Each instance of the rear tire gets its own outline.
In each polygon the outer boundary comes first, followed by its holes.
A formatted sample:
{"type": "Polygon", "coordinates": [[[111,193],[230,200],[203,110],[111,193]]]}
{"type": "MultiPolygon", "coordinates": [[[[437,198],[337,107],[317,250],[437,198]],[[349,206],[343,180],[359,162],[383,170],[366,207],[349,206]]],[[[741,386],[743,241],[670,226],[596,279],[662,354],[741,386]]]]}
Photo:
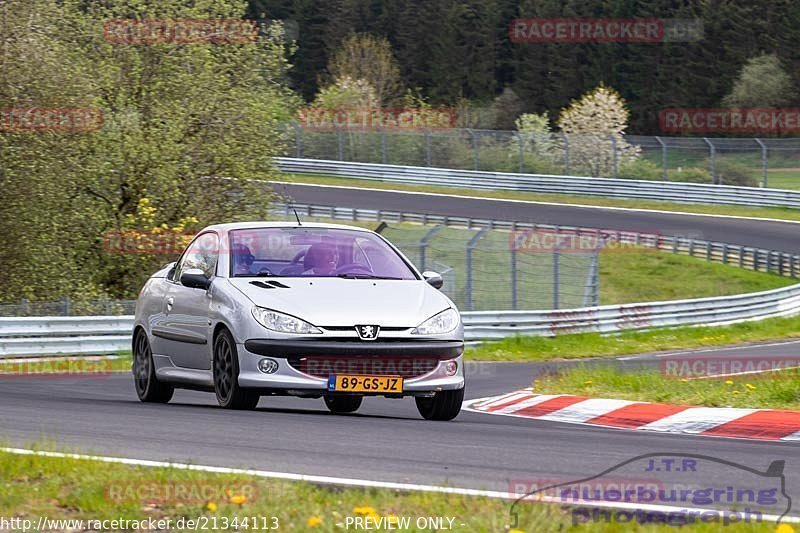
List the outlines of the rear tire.
{"type": "Polygon", "coordinates": [[[213,353],[213,375],[214,387],[218,403],[222,408],[237,410],[250,410],[255,408],[260,399],[260,395],[241,387],[238,382],[239,372],[239,366],[238,355],[235,342],[230,332],[225,328],[217,336],[214,342],[213,353]]]}
{"type": "Polygon", "coordinates": [[[361,405],[363,400],[363,396],[324,396],[324,400],[327,407],[331,412],[339,414],[350,413],[355,412],[361,405]]]}
{"type": "Polygon", "coordinates": [[[415,399],[418,410],[422,417],[427,420],[444,421],[448,421],[454,419],[460,412],[464,396],[464,387],[460,389],[439,391],[432,398],[428,397],[416,397],[415,399]]]}
{"type": "Polygon", "coordinates": [[[174,387],[168,384],[161,382],[156,378],[154,365],[148,339],[146,333],[141,330],[137,330],[133,344],[134,351],[133,355],[132,370],[137,395],[140,401],[148,403],[168,403],[174,394],[174,387]]]}

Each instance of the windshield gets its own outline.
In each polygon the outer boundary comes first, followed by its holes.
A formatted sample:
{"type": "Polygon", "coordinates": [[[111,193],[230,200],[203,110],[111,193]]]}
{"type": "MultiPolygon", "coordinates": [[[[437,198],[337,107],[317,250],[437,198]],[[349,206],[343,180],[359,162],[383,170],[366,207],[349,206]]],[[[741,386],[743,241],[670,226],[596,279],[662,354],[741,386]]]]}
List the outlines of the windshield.
{"type": "Polygon", "coordinates": [[[267,228],[236,230],[230,232],[231,254],[231,276],[236,277],[332,277],[378,279],[400,279],[405,280],[418,279],[409,266],[383,239],[372,233],[346,229],[312,228],[292,227],[288,228],[267,228]]]}

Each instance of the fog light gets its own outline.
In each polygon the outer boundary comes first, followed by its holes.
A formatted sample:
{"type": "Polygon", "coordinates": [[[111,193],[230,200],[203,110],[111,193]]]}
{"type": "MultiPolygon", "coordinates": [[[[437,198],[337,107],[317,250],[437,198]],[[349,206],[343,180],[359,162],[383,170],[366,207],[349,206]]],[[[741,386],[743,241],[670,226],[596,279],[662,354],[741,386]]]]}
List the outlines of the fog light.
{"type": "Polygon", "coordinates": [[[269,374],[275,373],[278,369],[278,363],[271,359],[263,358],[258,363],[258,368],[262,373],[269,374]]]}
{"type": "Polygon", "coordinates": [[[458,367],[458,365],[456,361],[448,361],[445,366],[445,371],[448,376],[452,376],[456,374],[458,367]]]}

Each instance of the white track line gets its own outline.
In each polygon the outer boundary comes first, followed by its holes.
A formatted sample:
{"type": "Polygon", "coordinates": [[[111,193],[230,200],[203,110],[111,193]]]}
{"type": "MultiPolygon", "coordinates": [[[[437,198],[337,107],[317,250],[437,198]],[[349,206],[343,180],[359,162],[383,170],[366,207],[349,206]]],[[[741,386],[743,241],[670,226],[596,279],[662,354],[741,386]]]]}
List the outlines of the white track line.
{"type": "Polygon", "coordinates": [[[738,350],[755,349],[767,347],[784,346],[795,344],[800,344],[800,340],[794,339],[792,340],[766,343],[746,344],[712,347],[701,349],[669,352],[650,354],[640,354],[631,356],[617,357],[616,360],[625,361],[652,358],[659,358],[677,355],[687,355],[699,353],[704,353],[718,351],[729,351],[738,350]]]}
{"type": "MultiPolygon", "coordinates": [[[[356,487],[381,488],[398,490],[452,494],[484,497],[507,500],[516,500],[527,495],[502,491],[493,491],[406,483],[386,482],[348,478],[298,474],[246,469],[188,464],[114,457],[88,455],[14,448],[0,447],[0,452],[24,455],[81,460],[87,460],[136,466],[168,468],[224,474],[248,475],[257,477],[356,487]]],[[[672,512],[685,512],[693,510],[681,507],[623,502],[603,502],[591,501],[582,505],[603,508],[672,512]]],[[[561,504],[566,503],[560,498],[547,496],[543,496],[536,501],[561,504]]],[[[800,517],[786,517],[781,521],[786,522],[800,523],[800,517]]],[[[762,518],[768,521],[776,521],[780,516],[764,514],[762,518]]],[[[727,510],[706,508],[698,510],[724,512],[727,510]]],[[[570,503],[581,505],[579,501],[570,503]]]]}
{"type": "MultiPolygon", "coordinates": [[[[362,191],[385,192],[410,195],[419,195],[477,200],[499,201],[535,205],[559,206],[589,209],[597,209],[613,211],[621,211],[665,214],[669,215],[732,219],[772,222],[792,224],[800,224],[800,221],[760,217],[751,217],[739,215],[712,214],[650,209],[565,203],[539,201],[463,195],[440,193],[420,192],[378,188],[320,184],[271,180],[264,180],[268,183],[310,187],[319,187],[362,191]]],[[[700,205],[717,205],[735,207],[747,207],[730,204],[696,204],[700,205]]],[[[648,201],[659,201],[647,199],[621,199],[619,200],[648,201]]],[[[360,179],[337,176],[333,178],[348,179],[360,179]]],[[[381,181],[379,180],[364,180],[368,181],[381,181]]],[[[614,199],[614,197],[600,197],[614,199]]],[[[541,194],[553,194],[551,193],[537,193],[541,194]]]]}

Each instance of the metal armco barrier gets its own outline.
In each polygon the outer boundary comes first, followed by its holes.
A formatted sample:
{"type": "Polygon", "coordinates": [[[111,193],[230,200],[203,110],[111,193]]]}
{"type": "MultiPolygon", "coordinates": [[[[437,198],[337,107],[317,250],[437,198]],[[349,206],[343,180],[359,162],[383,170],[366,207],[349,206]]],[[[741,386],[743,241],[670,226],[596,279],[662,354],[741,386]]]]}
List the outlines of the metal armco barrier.
{"type": "Polygon", "coordinates": [[[600,196],[604,197],[669,201],[684,203],[741,205],[767,207],[787,207],[800,208],[800,191],[706,184],[550,175],[474,171],[323,160],[288,158],[275,158],[276,163],[281,171],[288,173],[317,174],[396,183],[491,190],[506,190],[545,193],[600,196]]]}
{"type": "MultiPolygon", "coordinates": [[[[591,332],[607,333],[627,330],[690,325],[721,325],[744,321],[800,314],[800,283],[792,286],[767,291],[738,295],[673,301],[600,306],[554,311],[483,311],[462,313],[466,340],[496,339],[517,335],[550,336],[568,333],[591,332]]],[[[0,318],[0,356],[98,354],[130,349],[130,339],[134,316],[113,316],[109,317],[78,317],[65,320],[61,317],[0,318]]]]}

